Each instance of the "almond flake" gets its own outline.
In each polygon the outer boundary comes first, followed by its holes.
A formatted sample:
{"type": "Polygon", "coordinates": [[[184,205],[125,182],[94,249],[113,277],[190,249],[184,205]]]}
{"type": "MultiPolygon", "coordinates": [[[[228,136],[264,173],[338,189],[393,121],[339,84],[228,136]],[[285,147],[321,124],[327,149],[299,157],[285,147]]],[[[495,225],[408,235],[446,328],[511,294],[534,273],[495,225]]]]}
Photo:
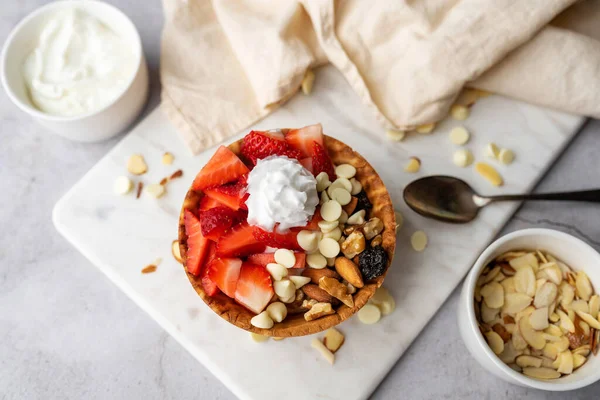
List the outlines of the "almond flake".
{"type": "Polygon", "coordinates": [[[515,288],[518,293],[523,293],[531,297],[535,296],[536,290],[536,281],[534,272],[532,267],[528,266],[519,269],[514,276],[515,284],[515,288]]]}
{"type": "Polygon", "coordinates": [[[504,290],[502,285],[497,282],[491,282],[481,288],[481,294],[487,306],[491,308],[501,308],[504,304],[504,290]]]}
{"type": "Polygon", "coordinates": [[[489,181],[492,185],[497,186],[503,186],[503,177],[499,174],[497,170],[490,165],[482,162],[475,163],[475,168],[476,172],[489,181]]]}
{"type": "Polygon", "coordinates": [[[521,318],[518,323],[519,331],[523,337],[523,338],[529,345],[535,349],[541,350],[545,347],[546,343],[542,333],[535,330],[530,323],[529,318],[521,318]]]}
{"type": "Polygon", "coordinates": [[[147,164],[146,164],[143,156],[139,154],[134,154],[128,159],[127,166],[127,170],[131,173],[135,175],[141,175],[147,172],[147,164]]]}
{"type": "Polygon", "coordinates": [[[183,261],[180,252],[179,240],[174,240],[172,243],[172,254],[176,261],[180,263],[184,262],[183,261]]]}
{"type": "Polygon", "coordinates": [[[522,369],[524,374],[533,378],[545,380],[556,379],[560,378],[561,374],[554,369],[541,367],[541,368],[530,367],[522,369]]]}
{"type": "Polygon", "coordinates": [[[600,330],[600,321],[594,318],[589,314],[581,311],[575,311],[578,316],[584,321],[592,328],[599,330],[600,330]]]}
{"type": "Polygon", "coordinates": [[[493,331],[490,331],[484,334],[488,343],[493,352],[497,355],[501,354],[504,350],[504,342],[502,338],[497,333],[493,331]]]}
{"type": "Polygon", "coordinates": [[[582,271],[578,271],[576,277],[576,293],[578,297],[588,302],[593,293],[593,289],[589,280],[588,276],[582,271]]]}

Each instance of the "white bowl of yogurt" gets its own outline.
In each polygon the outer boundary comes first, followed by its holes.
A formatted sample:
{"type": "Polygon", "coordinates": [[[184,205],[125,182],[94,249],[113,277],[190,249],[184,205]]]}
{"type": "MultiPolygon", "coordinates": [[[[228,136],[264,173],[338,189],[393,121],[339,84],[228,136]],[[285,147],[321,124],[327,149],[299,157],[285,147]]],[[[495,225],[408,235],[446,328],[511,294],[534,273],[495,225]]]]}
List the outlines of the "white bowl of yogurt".
{"type": "Polygon", "coordinates": [[[130,19],[114,6],[98,1],[79,1],[65,0],[51,3],[36,10],[20,22],[10,34],[2,50],[1,63],[1,79],[6,93],[19,108],[33,117],[43,126],[63,137],[80,142],[95,142],[110,138],[121,132],[131,124],[142,110],[148,95],[148,72],[139,34],[130,19]]]}

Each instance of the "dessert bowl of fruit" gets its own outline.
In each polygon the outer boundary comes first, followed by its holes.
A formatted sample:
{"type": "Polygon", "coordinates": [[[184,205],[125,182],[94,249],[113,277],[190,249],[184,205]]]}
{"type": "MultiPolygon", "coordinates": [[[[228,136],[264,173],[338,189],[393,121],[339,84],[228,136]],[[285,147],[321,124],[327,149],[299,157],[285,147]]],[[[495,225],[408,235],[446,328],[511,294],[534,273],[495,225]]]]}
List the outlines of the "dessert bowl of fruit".
{"type": "Polygon", "coordinates": [[[366,160],[344,143],[323,134],[321,124],[297,129],[281,129],[266,131],[251,131],[242,139],[227,146],[220,146],[208,162],[198,173],[185,197],[179,220],[179,245],[183,264],[190,282],[198,294],[210,308],[224,319],[242,329],[267,336],[284,337],[308,335],[325,330],[347,319],[364,306],[382,284],[394,256],[396,223],[393,206],[387,190],[379,176],[366,160]]]}

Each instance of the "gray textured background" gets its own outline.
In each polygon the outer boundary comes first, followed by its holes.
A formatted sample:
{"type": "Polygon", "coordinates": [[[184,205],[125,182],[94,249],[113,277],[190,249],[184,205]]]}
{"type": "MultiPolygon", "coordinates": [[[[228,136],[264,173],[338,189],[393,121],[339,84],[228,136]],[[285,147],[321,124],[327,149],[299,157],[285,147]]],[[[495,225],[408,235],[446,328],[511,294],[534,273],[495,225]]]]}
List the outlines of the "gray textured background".
{"type": "MultiPolygon", "coordinates": [[[[58,234],[51,223],[51,210],[57,200],[121,138],[91,145],[72,143],[47,133],[16,108],[3,93],[0,97],[0,233],[0,399],[68,399],[152,399],[175,398],[234,399],[233,395],[213,376],[58,234]]],[[[600,382],[585,389],[568,393],[549,393],[512,386],[483,371],[467,353],[457,331],[455,312],[459,295],[455,292],[373,395],[375,399],[405,398],[410,399],[591,399],[600,397],[600,382]]],[[[590,121],[541,183],[538,190],[556,190],[600,187],[600,121],[590,121]]],[[[600,214],[598,205],[530,204],[523,207],[504,232],[529,227],[548,227],[575,234],[600,250],[600,214]]],[[[162,11],[160,0],[111,0],[132,18],[141,34],[152,77],[152,96],[146,112],[157,104],[159,97],[158,66],[162,11]]],[[[29,12],[48,1],[34,0],[4,1],[0,13],[0,38],[3,43],[14,25],[29,12]]]]}

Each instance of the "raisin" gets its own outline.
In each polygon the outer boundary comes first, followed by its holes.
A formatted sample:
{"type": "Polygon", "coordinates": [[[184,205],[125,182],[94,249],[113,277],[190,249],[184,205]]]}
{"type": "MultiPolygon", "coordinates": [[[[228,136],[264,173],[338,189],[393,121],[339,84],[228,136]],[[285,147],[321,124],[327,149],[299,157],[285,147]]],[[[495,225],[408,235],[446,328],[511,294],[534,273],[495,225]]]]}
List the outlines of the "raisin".
{"type": "Polygon", "coordinates": [[[364,280],[368,281],[382,275],[385,271],[387,266],[388,258],[387,252],[380,246],[368,247],[359,255],[359,268],[363,276],[364,280]]]}
{"type": "Polygon", "coordinates": [[[357,205],[353,213],[355,213],[363,209],[368,212],[373,207],[367,196],[366,192],[363,190],[355,196],[358,200],[357,205]]]}

